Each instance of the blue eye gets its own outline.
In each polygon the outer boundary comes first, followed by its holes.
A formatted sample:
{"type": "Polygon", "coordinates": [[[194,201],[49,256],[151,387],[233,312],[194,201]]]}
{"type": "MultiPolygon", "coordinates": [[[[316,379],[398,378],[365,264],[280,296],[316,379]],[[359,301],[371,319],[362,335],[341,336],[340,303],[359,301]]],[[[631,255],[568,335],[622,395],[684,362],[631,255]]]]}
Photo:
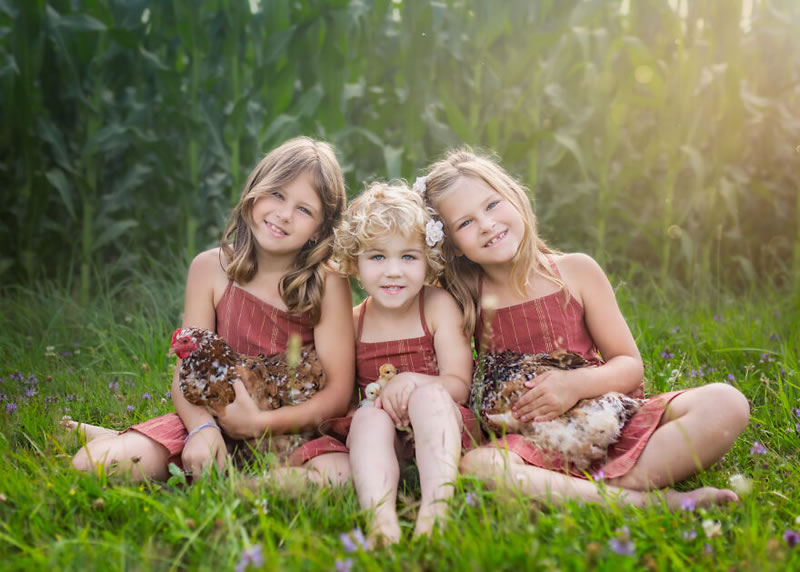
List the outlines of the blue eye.
{"type": "Polygon", "coordinates": [[[461,229],[468,225],[471,221],[470,220],[466,220],[464,221],[458,225],[457,229],[461,229]]]}
{"type": "Polygon", "coordinates": [[[412,261],[417,260],[417,257],[411,254],[407,254],[402,256],[403,260],[412,261]]]}
{"type": "Polygon", "coordinates": [[[487,205],[487,210],[490,210],[494,208],[498,205],[500,201],[496,200],[491,202],[487,205]]]}
{"type": "Polygon", "coordinates": [[[377,254],[370,257],[370,260],[382,260],[385,258],[384,255],[380,254],[377,254]]]}
{"type": "Polygon", "coordinates": [[[305,214],[311,216],[312,213],[311,212],[308,208],[304,207],[298,207],[298,211],[299,210],[305,214]]]}
{"type": "Polygon", "coordinates": [[[271,194],[275,197],[281,199],[283,198],[282,194],[278,191],[275,191],[271,194]]]}

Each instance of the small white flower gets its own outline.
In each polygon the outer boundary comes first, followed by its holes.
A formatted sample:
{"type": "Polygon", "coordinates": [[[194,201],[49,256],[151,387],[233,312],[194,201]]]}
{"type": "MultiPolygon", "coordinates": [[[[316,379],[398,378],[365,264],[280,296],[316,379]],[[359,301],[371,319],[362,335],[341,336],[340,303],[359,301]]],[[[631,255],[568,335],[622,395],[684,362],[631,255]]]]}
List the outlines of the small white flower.
{"type": "Polygon", "coordinates": [[[430,247],[434,247],[438,242],[442,240],[444,236],[443,227],[443,222],[431,220],[426,225],[425,231],[426,233],[426,244],[430,247]]]}
{"type": "Polygon", "coordinates": [[[427,176],[421,176],[416,179],[411,189],[421,195],[424,195],[426,191],[426,186],[427,176]]]}
{"type": "Polygon", "coordinates": [[[721,523],[717,521],[707,519],[702,521],[702,527],[707,538],[712,538],[721,535],[721,523]]]}
{"type": "Polygon", "coordinates": [[[731,487],[738,495],[743,496],[747,494],[751,491],[752,487],[752,481],[746,477],[740,474],[734,474],[729,479],[729,483],[731,487]]]}

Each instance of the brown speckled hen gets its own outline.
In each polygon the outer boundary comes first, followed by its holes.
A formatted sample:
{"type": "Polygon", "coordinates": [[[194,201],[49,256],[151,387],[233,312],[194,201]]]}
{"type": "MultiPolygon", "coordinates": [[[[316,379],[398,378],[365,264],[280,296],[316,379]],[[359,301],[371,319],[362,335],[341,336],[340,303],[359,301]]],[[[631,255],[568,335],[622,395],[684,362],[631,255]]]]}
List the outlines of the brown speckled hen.
{"type": "Polygon", "coordinates": [[[485,374],[482,384],[480,370],[476,371],[471,398],[472,407],[478,411],[485,426],[496,434],[519,433],[535,446],[546,451],[559,453],[578,470],[585,470],[596,462],[605,459],[608,447],[618,440],[623,427],[644,402],[616,392],[611,392],[595,398],[581,400],[572,408],[557,418],[546,422],[523,422],[513,417],[511,407],[528,389],[524,384],[538,375],[553,369],[573,369],[587,366],[588,362],[580,355],[562,350],[557,350],[551,353],[525,354],[509,351],[485,355],[484,368],[485,374]]]}
{"type": "Polygon", "coordinates": [[[240,379],[260,410],[271,410],[286,405],[295,405],[306,400],[325,385],[325,376],[316,352],[309,348],[300,348],[296,365],[291,363],[286,352],[268,356],[261,355],[253,357],[238,354],[215,332],[201,328],[179,328],[174,332],[170,349],[182,360],[180,370],[179,384],[184,397],[192,404],[206,407],[215,416],[220,415],[225,407],[234,401],[233,383],[240,379]]]}

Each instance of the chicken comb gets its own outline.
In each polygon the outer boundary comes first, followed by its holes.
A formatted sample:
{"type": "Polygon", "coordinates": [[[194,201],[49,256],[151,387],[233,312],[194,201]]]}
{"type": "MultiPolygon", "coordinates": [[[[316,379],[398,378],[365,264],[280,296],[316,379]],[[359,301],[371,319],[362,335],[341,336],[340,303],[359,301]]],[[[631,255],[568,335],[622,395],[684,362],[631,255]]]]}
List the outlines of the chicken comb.
{"type": "Polygon", "coordinates": [[[174,332],[171,339],[171,346],[173,346],[174,345],[177,338],[182,329],[182,328],[178,327],[174,332]]]}

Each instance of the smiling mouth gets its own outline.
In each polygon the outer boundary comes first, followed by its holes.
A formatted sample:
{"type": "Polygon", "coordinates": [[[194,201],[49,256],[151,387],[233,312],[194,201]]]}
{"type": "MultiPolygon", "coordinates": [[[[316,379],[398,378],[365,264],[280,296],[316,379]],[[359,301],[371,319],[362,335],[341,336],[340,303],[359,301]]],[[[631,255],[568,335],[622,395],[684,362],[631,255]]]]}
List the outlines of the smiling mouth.
{"type": "Polygon", "coordinates": [[[286,236],[288,233],[279,227],[269,222],[265,222],[266,227],[274,236],[281,237],[286,236]]]}
{"type": "Polygon", "coordinates": [[[500,233],[494,237],[483,246],[486,247],[490,247],[492,246],[503,239],[507,234],[507,230],[500,233]]]}
{"type": "Polygon", "coordinates": [[[396,294],[400,292],[404,289],[404,286],[393,285],[389,285],[387,286],[383,286],[380,288],[390,294],[396,294]]]}

